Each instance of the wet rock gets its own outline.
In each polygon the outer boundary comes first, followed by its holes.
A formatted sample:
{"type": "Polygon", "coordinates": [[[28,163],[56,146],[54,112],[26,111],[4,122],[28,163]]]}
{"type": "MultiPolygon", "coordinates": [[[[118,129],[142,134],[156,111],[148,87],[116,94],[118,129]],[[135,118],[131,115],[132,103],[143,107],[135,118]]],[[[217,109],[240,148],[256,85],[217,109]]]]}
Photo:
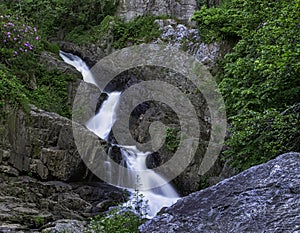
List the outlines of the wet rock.
{"type": "Polygon", "coordinates": [[[300,232],[300,191],[300,153],[295,153],[291,152],[280,156],[264,164],[253,167],[231,178],[224,180],[216,185],[183,198],[159,215],[148,221],[139,228],[141,233],[145,232],[149,233],[182,232],[212,233],[235,232],[300,232]]]}
{"type": "Polygon", "coordinates": [[[65,51],[63,52],[73,53],[73,54],[78,56],[85,61],[88,66],[91,67],[95,64],[101,59],[107,55],[109,54],[106,52],[101,48],[94,44],[88,44],[80,46],[70,42],[62,41],[57,41],[58,44],[61,50],[65,51]]]}

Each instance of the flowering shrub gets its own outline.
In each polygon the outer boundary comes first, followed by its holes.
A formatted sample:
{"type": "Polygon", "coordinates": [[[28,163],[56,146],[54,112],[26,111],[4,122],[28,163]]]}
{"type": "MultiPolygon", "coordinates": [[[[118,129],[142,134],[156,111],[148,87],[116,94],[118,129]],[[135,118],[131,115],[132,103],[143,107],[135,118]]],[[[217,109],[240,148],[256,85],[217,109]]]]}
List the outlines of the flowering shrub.
{"type": "Polygon", "coordinates": [[[1,58],[9,58],[13,56],[17,56],[31,52],[33,52],[37,47],[39,41],[40,39],[36,27],[30,25],[26,23],[17,17],[14,17],[10,15],[0,15],[0,44],[1,58]]]}

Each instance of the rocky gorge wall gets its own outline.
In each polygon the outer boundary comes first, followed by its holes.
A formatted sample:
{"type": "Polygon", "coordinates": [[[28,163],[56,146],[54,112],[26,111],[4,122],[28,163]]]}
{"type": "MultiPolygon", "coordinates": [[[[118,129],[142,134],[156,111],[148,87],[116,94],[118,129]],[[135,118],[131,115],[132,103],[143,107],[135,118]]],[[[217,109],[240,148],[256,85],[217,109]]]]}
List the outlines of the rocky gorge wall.
{"type": "Polygon", "coordinates": [[[196,0],[169,0],[165,1],[161,0],[120,0],[116,15],[123,19],[127,21],[131,20],[139,16],[145,15],[166,16],[176,17],[177,19],[186,23],[189,22],[190,18],[193,14],[197,7],[196,0]]]}
{"type": "MultiPolygon", "coordinates": [[[[125,195],[123,191],[99,181],[91,182],[87,179],[90,174],[77,151],[72,132],[72,122],[68,119],[60,116],[54,113],[49,113],[38,109],[32,106],[30,112],[24,112],[23,110],[11,108],[7,110],[8,114],[6,120],[1,124],[0,145],[0,232],[4,232],[22,230],[26,232],[30,229],[39,228],[49,222],[64,219],[70,219],[74,222],[82,220],[81,225],[85,224],[84,220],[88,217],[107,210],[110,206],[125,199],[125,195]]],[[[89,133],[90,132],[82,127],[83,132],[89,133]]],[[[63,224],[71,224],[68,221],[63,224]]],[[[55,222],[51,225],[55,226],[55,222]]]]}

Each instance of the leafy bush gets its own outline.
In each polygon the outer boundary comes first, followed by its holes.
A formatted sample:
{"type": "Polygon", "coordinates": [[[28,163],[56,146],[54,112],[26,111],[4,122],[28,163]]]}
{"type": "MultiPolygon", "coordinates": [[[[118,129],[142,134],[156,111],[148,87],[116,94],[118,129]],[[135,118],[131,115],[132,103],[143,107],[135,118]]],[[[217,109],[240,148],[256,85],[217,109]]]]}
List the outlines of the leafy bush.
{"type": "Polygon", "coordinates": [[[161,35],[161,31],[159,29],[159,25],[154,22],[157,17],[151,16],[142,16],[127,22],[119,20],[114,24],[113,31],[114,42],[113,45],[116,48],[122,48],[136,44],[147,43],[157,38],[161,35]]]}
{"type": "Polygon", "coordinates": [[[93,26],[88,30],[84,31],[85,30],[82,26],[75,29],[71,32],[66,35],[66,39],[75,43],[80,44],[93,43],[97,43],[102,40],[109,40],[109,37],[111,37],[112,46],[117,49],[119,49],[136,44],[147,43],[157,38],[162,34],[159,28],[159,25],[154,22],[157,17],[151,16],[145,16],[139,17],[128,22],[125,22],[115,17],[111,16],[106,16],[103,20],[99,25],[93,26]]]}
{"type": "Polygon", "coordinates": [[[106,15],[114,15],[116,9],[118,5],[119,0],[42,0],[38,1],[30,0],[4,0],[5,5],[14,12],[17,12],[21,16],[29,18],[36,22],[45,35],[50,36],[58,36],[62,38],[69,32],[73,30],[78,30],[77,27],[83,27],[84,31],[88,29],[92,26],[99,25],[106,15]]]}
{"type": "Polygon", "coordinates": [[[112,233],[110,232],[119,233],[133,233],[138,232],[138,228],[142,223],[141,219],[131,211],[120,212],[116,207],[115,209],[111,210],[108,215],[103,217],[101,216],[97,216],[91,220],[88,230],[85,232],[92,233],[112,233]]]}
{"type": "Polygon", "coordinates": [[[68,98],[67,85],[68,81],[72,81],[73,77],[69,75],[63,74],[57,70],[49,71],[42,65],[38,66],[40,67],[35,67],[36,69],[35,75],[37,79],[37,88],[33,90],[28,94],[28,99],[29,97],[31,103],[44,110],[57,113],[63,116],[71,118],[71,103],[69,103],[68,98]]]}
{"type": "Polygon", "coordinates": [[[178,134],[178,130],[177,130],[173,128],[167,128],[166,131],[166,147],[169,151],[174,152],[176,151],[179,145],[180,141],[180,140],[177,135],[178,134]]]}
{"type": "MultiPolygon", "coordinates": [[[[72,77],[62,73],[57,70],[48,71],[44,65],[40,64],[40,60],[41,46],[40,37],[37,33],[38,29],[22,17],[11,14],[3,15],[0,12],[0,65],[1,69],[0,76],[1,80],[0,85],[0,97],[1,95],[0,107],[3,107],[5,104],[21,106],[27,110],[29,102],[44,110],[56,112],[64,116],[70,117],[71,113],[71,107],[69,102],[68,104],[67,82],[72,81],[72,77]]],[[[43,41],[44,47],[57,52],[57,46],[47,42],[43,41]]]]}
{"type": "Polygon", "coordinates": [[[232,135],[227,141],[228,149],[225,153],[226,158],[232,158],[233,164],[241,170],[245,169],[251,166],[268,160],[282,153],[289,151],[299,151],[300,139],[299,109],[300,95],[300,40],[299,36],[300,30],[300,0],[282,0],[274,1],[260,0],[256,1],[246,0],[233,0],[216,8],[209,9],[202,7],[194,16],[203,38],[208,42],[215,40],[236,40],[232,53],[226,55],[222,62],[222,71],[219,86],[225,100],[232,135]]]}
{"type": "MultiPolygon", "coordinates": [[[[112,209],[104,216],[99,215],[93,218],[92,218],[86,231],[88,233],[112,233],[110,232],[119,233],[138,233],[138,227],[143,223],[146,216],[148,208],[148,204],[146,200],[144,200],[144,197],[139,191],[137,187],[130,202],[128,202],[126,206],[124,205],[120,205],[112,209]]],[[[137,184],[139,184],[139,178],[137,178],[137,184]]]]}
{"type": "Polygon", "coordinates": [[[7,15],[0,15],[0,49],[1,58],[0,58],[2,62],[7,62],[7,58],[8,59],[12,57],[21,56],[26,53],[33,52],[38,47],[39,37],[36,27],[29,24],[23,20],[16,16],[11,15],[7,15]]]}
{"type": "Polygon", "coordinates": [[[18,78],[10,73],[10,71],[4,66],[0,64],[0,95],[0,109],[2,109],[6,105],[4,104],[17,105],[22,107],[26,110],[28,106],[29,101],[27,95],[26,96],[27,91],[26,90],[18,78]]]}

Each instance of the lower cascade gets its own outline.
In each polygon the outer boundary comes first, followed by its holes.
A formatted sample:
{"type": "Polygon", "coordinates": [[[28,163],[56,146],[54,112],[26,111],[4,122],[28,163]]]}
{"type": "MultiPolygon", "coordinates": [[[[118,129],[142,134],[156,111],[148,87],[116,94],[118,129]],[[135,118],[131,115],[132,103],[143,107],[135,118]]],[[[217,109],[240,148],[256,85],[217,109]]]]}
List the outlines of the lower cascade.
{"type": "MultiPolygon", "coordinates": [[[[154,217],[161,208],[170,206],[176,202],[179,198],[179,196],[175,190],[162,176],[147,168],[146,163],[146,158],[152,152],[142,152],[132,145],[114,145],[115,146],[119,147],[122,157],[121,165],[127,168],[126,170],[126,174],[119,174],[118,176],[119,184],[122,184],[128,180],[135,182],[136,189],[142,196],[146,204],[146,210],[143,210],[148,218],[154,217]],[[157,187],[160,183],[165,183],[163,186],[157,187]]],[[[112,128],[117,118],[116,113],[118,106],[118,104],[122,94],[121,92],[112,92],[107,94],[108,96],[97,113],[86,123],[86,127],[102,139],[107,141],[112,128]]],[[[97,86],[97,85],[88,67],[82,59],[72,54],[60,51],[61,58],[67,63],[75,67],[82,75],[85,82],[91,83],[97,86]]],[[[132,193],[130,200],[123,206],[133,206],[141,203],[135,203],[134,198],[134,189],[126,189],[132,193]]],[[[108,161],[106,167],[109,173],[110,165],[108,161]]],[[[119,187],[123,188],[121,185],[119,187]]]]}

